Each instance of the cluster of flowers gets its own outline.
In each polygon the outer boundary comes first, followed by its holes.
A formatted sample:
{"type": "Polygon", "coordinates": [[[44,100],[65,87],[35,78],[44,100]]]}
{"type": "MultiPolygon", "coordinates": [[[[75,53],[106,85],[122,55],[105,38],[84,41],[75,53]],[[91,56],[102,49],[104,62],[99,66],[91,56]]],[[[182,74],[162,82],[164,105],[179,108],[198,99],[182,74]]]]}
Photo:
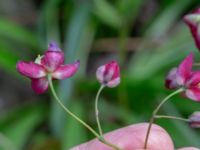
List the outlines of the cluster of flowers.
{"type": "MultiPolygon", "coordinates": [[[[45,52],[43,56],[40,56],[40,55],[36,58],[34,62],[29,62],[19,61],[17,64],[17,69],[19,73],[31,79],[32,83],[32,88],[37,94],[41,94],[47,91],[49,85],[47,77],[49,75],[54,79],[60,79],[60,80],[68,78],[73,76],[77,71],[80,65],[80,61],[79,60],[72,64],[64,64],[64,54],[60,48],[59,48],[55,42],[51,42],[48,47],[47,51],[45,52]]],[[[109,87],[113,87],[117,86],[120,82],[120,69],[118,64],[116,61],[112,61],[98,68],[96,74],[97,78],[102,85],[109,87]]]]}
{"type": "MultiPolygon", "coordinates": [[[[80,65],[79,60],[72,64],[64,64],[64,54],[60,48],[56,45],[57,44],[53,42],[49,44],[47,51],[46,51],[43,56],[38,56],[34,62],[29,62],[19,61],[17,64],[17,69],[19,73],[31,79],[32,83],[32,87],[35,92],[39,94],[43,93],[47,90],[49,85],[47,77],[51,77],[53,79],[65,79],[70,77],[74,75],[77,71],[80,65]]],[[[195,101],[200,101],[200,71],[192,71],[193,61],[193,54],[191,53],[184,59],[178,67],[171,70],[167,76],[165,84],[167,88],[172,89],[183,88],[182,96],[183,95],[195,101]]],[[[117,86],[120,82],[120,68],[116,61],[112,61],[98,68],[96,74],[98,81],[103,85],[109,87],[113,87],[117,86]]],[[[184,22],[188,25],[194,38],[197,47],[200,51],[200,8],[189,14],[184,17],[184,22]]],[[[200,112],[195,112],[190,118],[190,123],[192,127],[200,127],[200,112]]]]}
{"type": "MultiPolygon", "coordinates": [[[[192,70],[193,62],[193,54],[191,53],[185,58],[177,68],[173,68],[169,73],[166,78],[165,84],[166,88],[171,89],[183,88],[184,92],[181,94],[195,101],[200,102],[200,71],[196,70],[194,71],[192,70]]],[[[200,50],[200,8],[198,8],[191,13],[184,16],[184,21],[188,26],[195,42],[196,47],[200,50]]],[[[191,127],[198,128],[200,127],[200,112],[194,112],[189,118],[191,127]]]]}

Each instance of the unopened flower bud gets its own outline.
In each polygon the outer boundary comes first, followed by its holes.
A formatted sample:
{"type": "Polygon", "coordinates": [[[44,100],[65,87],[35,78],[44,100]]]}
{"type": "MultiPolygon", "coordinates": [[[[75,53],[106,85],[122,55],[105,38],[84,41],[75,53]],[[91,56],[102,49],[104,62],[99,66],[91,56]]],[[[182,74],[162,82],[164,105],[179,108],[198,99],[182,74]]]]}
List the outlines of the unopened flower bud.
{"type": "Polygon", "coordinates": [[[192,128],[200,128],[200,111],[196,111],[198,112],[194,112],[189,118],[189,123],[192,128]]]}
{"type": "Polygon", "coordinates": [[[200,50],[200,33],[199,35],[200,27],[200,8],[199,8],[195,10],[191,13],[184,16],[184,21],[188,26],[189,27],[193,37],[196,45],[199,50],[200,50]]]}
{"type": "Polygon", "coordinates": [[[110,88],[115,87],[120,83],[120,68],[117,62],[116,61],[112,61],[108,63],[99,67],[96,72],[96,76],[99,82],[103,85],[110,87],[110,88]]]}

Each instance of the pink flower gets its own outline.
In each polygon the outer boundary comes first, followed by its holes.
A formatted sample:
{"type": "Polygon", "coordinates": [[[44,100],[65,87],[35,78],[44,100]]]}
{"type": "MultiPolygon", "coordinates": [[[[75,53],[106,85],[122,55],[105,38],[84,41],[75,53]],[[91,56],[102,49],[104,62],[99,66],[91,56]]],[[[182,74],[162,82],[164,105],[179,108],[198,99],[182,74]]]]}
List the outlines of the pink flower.
{"type": "Polygon", "coordinates": [[[191,53],[184,59],[178,67],[179,68],[173,68],[168,74],[166,78],[165,83],[166,88],[171,89],[183,88],[185,89],[183,94],[187,97],[195,101],[199,101],[200,103],[200,72],[195,71],[197,72],[192,71],[193,58],[193,54],[191,53]]]}
{"type": "Polygon", "coordinates": [[[63,64],[64,62],[64,54],[55,43],[53,43],[53,42],[49,44],[48,49],[44,54],[43,56],[38,56],[38,58],[36,58],[35,62],[29,62],[19,61],[17,64],[17,71],[21,74],[31,79],[32,83],[32,88],[36,93],[40,94],[45,92],[48,88],[49,83],[48,82],[47,75],[51,75],[53,79],[65,79],[70,77],[74,75],[78,69],[79,67],[80,62],[78,61],[72,64],[63,64]]]}
{"type": "Polygon", "coordinates": [[[189,118],[189,123],[192,128],[200,128],[200,112],[194,112],[189,118]]]}
{"type": "Polygon", "coordinates": [[[195,41],[195,43],[198,49],[200,50],[200,8],[199,8],[195,10],[191,13],[184,16],[184,21],[189,27],[193,37],[195,41]]]}
{"type": "Polygon", "coordinates": [[[99,67],[96,72],[96,76],[99,82],[103,85],[110,87],[110,88],[115,87],[120,83],[120,69],[118,63],[116,61],[112,61],[108,63],[99,67]]]}

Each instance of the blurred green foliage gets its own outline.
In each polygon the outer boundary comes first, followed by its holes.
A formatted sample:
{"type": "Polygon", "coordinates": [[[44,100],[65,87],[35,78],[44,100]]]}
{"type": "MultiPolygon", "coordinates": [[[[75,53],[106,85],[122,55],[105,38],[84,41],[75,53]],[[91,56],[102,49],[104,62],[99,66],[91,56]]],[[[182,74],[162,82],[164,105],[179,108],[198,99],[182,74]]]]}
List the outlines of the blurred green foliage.
{"type": "MultiPolygon", "coordinates": [[[[129,124],[147,121],[158,102],[170,92],[163,87],[165,74],[191,51],[197,54],[197,61],[199,58],[199,54],[196,49],[188,29],[183,23],[181,19],[183,15],[200,4],[199,0],[182,1],[184,0],[163,0],[158,2],[153,0],[114,0],[110,1],[106,0],[86,0],[82,1],[76,0],[45,0],[38,8],[38,17],[32,28],[27,27],[3,16],[0,21],[0,66],[1,70],[18,77],[19,85],[22,78],[16,74],[15,66],[16,62],[21,59],[28,60],[46,48],[47,43],[53,40],[59,43],[63,49],[66,55],[66,62],[71,62],[77,59],[81,59],[81,65],[80,70],[76,76],[70,79],[57,83],[57,90],[64,104],[68,106],[75,113],[96,128],[93,105],[95,94],[99,86],[98,82],[95,79],[95,73],[93,70],[92,78],[89,74],[92,64],[89,62],[95,62],[93,67],[97,67],[103,60],[96,60],[93,56],[102,54],[111,55],[111,52],[106,50],[99,51],[95,51],[95,42],[102,39],[107,40],[112,37],[115,41],[115,50],[112,54],[112,58],[118,59],[122,67],[122,82],[119,87],[112,89],[105,89],[101,96],[100,111],[104,131],[109,131],[129,124]],[[130,47],[128,42],[134,43],[139,37],[139,42],[136,46],[130,47]],[[29,50],[25,52],[24,48],[29,50]]],[[[47,149],[44,142],[54,139],[56,144],[50,148],[58,150],[60,146],[62,150],[66,150],[75,145],[93,138],[90,133],[72,118],[65,114],[63,110],[52,100],[50,106],[40,102],[49,97],[38,97],[39,101],[14,108],[0,115],[0,137],[6,141],[0,149],[7,150],[11,150],[27,149],[27,147],[37,147],[28,149],[33,150],[40,150],[47,149]],[[47,131],[42,129],[44,128],[48,128],[47,131]]],[[[200,148],[200,132],[189,128],[186,124],[176,121],[160,120],[156,122],[169,132],[173,139],[176,147],[192,145],[200,148]]],[[[186,117],[192,112],[200,109],[200,104],[181,98],[177,96],[161,110],[161,113],[186,117]]],[[[107,43],[108,50],[113,43],[107,43]]],[[[22,82],[23,86],[29,86],[22,82]]],[[[1,0],[0,5],[5,2],[1,0]]]]}

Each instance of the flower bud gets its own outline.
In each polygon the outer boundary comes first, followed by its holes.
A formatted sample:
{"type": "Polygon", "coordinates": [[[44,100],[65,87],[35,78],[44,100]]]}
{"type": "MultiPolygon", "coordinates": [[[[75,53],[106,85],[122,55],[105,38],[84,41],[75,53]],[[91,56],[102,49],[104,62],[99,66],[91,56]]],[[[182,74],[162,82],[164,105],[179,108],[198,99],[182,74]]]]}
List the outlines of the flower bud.
{"type": "Polygon", "coordinates": [[[189,27],[195,42],[197,48],[200,50],[200,33],[199,35],[200,29],[200,8],[199,8],[195,10],[191,13],[184,16],[184,21],[188,26],[189,27]]]}
{"type": "Polygon", "coordinates": [[[110,88],[115,87],[120,83],[120,69],[118,63],[116,61],[112,61],[108,63],[99,67],[96,72],[96,76],[99,82],[103,85],[110,87],[110,88]]]}
{"type": "Polygon", "coordinates": [[[194,112],[189,118],[189,123],[192,128],[200,128],[200,111],[196,111],[198,112],[194,112]]]}

